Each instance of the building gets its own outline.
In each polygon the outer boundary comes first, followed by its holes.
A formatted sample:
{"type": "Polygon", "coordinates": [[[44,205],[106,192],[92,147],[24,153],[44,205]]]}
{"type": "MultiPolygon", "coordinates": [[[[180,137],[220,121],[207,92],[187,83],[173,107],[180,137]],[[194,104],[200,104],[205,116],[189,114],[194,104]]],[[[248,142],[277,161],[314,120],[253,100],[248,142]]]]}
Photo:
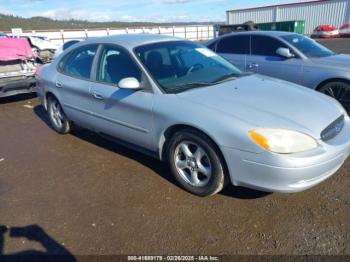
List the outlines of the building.
{"type": "Polygon", "coordinates": [[[268,6],[264,6],[251,8],[231,10],[226,11],[227,15],[227,24],[239,24],[248,21],[252,21],[256,23],[262,23],[286,21],[305,20],[305,34],[311,34],[314,28],[315,28],[319,25],[326,24],[330,24],[338,27],[350,21],[350,0],[314,0],[312,1],[308,1],[284,4],[268,6]]]}

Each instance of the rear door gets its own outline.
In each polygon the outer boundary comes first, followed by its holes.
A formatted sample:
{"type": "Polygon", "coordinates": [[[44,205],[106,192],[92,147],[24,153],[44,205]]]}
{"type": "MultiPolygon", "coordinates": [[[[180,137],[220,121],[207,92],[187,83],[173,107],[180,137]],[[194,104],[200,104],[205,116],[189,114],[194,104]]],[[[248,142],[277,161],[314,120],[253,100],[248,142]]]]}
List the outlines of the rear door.
{"type": "Polygon", "coordinates": [[[248,54],[249,56],[250,36],[246,34],[242,35],[234,35],[225,37],[220,40],[219,41],[217,45],[216,52],[220,54],[220,55],[224,57],[241,70],[246,72],[246,59],[248,54]]]}
{"type": "Polygon", "coordinates": [[[279,78],[288,81],[297,83],[301,83],[302,79],[303,66],[302,59],[297,57],[293,58],[286,58],[279,55],[276,52],[278,48],[288,48],[288,46],[284,43],[278,39],[273,37],[262,35],[251,35],[251,55],[247,59],[246,70],[249,71],[262,74],[273,77],[279,78]]]}
{"type": "Polygon", "coordinates": [[[62,58],[58,65],[58,73],[54,84],[60,95],[59,99],[62,106],[69,119],[85,127],[92,128],[93,124],[90,112],[91,106],[93,100],[90,93],[91,77],[93,63],[97,50],[98,45],[94,44],[92,45],[85,45],[74,50],[69,54],[62,58]]]}

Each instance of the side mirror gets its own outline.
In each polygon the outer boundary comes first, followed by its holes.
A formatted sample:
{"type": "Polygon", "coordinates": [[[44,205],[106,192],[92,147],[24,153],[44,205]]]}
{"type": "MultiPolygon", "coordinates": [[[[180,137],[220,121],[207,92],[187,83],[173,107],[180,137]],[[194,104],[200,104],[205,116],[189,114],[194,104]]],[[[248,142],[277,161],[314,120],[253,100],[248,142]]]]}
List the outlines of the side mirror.
{"type": "Polygon", "coordinates": [[[140,89],[140,83],[136,78],[132,77],[127,77],[129,78],[124,78],[119,81],[118,86],[119,88],[124,89],[131,89],[135,90],[140,89]]]}
{"type": "Polygon", "coordinates": [[[295,56],[296,55],[292,54],[289,48],[284,48],[280,47],[282,48],[278,48],[276,51],[277,54],[283,57],[288,58],[294,58],[295,56]]]}

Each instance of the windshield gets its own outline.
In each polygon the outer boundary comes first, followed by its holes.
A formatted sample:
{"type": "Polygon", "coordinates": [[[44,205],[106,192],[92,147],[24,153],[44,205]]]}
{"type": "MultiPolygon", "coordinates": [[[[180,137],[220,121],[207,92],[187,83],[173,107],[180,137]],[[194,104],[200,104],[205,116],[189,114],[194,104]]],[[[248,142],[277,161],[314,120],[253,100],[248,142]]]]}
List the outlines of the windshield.
{"type": "Polygon", "coordinates": [[[288,42],[308,57],[313,58],[327,57],[328,56],[335,55],[335,53],[324,46],[320,44],[314,40],[304,36],[303,35],[292,34],[290,35],[286,35],[281,37],[288,42]]]}
{"type": "Polygon", "coordinates": [[[182,92],[186,90],[198,87],[203,87],[215,84],[232,79],[241,75],[241,71],[221,57],[205,47],[196,43],[185,41],[173,41],[146,45],[135,48],[135,53],[161,87],[167,93],[175,93],[182,92]]]}

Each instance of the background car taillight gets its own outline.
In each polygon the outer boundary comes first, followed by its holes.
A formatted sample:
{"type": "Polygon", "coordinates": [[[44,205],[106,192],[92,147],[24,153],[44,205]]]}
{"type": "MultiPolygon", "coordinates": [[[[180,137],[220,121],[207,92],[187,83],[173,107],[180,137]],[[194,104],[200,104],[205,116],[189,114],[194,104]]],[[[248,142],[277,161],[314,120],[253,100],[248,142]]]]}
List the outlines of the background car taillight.
{"type": "Polygon", "coordinates": [[[43,67],[43,65],[38,65],[40,66],[37,66],[35,73],[35,77],[40,77],[41,72],[43,67]]]}

